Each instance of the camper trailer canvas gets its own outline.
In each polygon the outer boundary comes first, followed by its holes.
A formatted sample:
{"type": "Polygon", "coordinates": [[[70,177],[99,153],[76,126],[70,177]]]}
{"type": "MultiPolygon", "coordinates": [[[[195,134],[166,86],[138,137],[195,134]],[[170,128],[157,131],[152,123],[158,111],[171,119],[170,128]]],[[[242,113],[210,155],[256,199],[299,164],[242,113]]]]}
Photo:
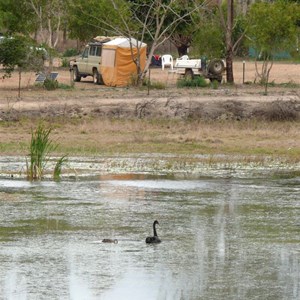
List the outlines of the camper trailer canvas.
{"type": "Polygon", "coordinates": [[[121,38],[117,38],[109,42],[103,44],[102,48],[102,52],[101,73],[104,84],[108,86],[124,86],[128,85],[133,76],[137,75],[137,66],[134,61],[139,55],[140,65],[142,70],[144,69],[146,62],[146,44],[136,40],[136,39],[121,38]]]}

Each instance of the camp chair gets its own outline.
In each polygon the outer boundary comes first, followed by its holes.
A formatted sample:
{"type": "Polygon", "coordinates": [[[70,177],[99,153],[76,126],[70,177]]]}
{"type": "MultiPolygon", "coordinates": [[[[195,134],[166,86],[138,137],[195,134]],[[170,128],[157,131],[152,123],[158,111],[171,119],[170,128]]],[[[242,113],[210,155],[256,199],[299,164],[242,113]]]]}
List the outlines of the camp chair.
{"type": "Polygon", "coordinates": [[[179,58],[181,60],[189,60],[189,59],[188,55],[184,55],[179,58]]]}
{"type": "Polygon", "coordinates": [[[165,66],[170,66],[170,67],[173,71],[173,57],[171,55],[167,54],[166,54],[162,56],[162,69],[163,71],[165,66]]]}

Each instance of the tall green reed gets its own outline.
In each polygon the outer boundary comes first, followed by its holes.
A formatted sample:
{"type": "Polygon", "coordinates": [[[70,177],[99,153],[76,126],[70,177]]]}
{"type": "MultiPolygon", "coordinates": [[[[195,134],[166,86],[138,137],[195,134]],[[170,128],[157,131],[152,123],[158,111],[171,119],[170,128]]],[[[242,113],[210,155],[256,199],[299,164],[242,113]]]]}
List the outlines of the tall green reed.
{"type": "MultiPolygon", "coordinates": [[[[43,124],[39,124],[35,131],[32,131],[31,141],[29,151],[29,162],[26,157],[27,180],[42,180],[46,166],[50,159],[49,152],[55,151],[58,145],[53,143],[53,142],[50,138],[50,134],[53,128],[45,128],[43,124]]],[[[66,160],[66,156],[64,156],[57,161],[54,171],[53,176],[55,180],[59,179],[61,172],[62,165],[66,160]]]]}
{"type": "Polygon", "coordinates": [[[58,160],[56,163],[55,168],[54,166],[53,178],[55,181],[59,181],[60,179],[62,169],[62,165],[67,161],[67,156],[65,155],[63,156],[59,159],[58,160]]]}

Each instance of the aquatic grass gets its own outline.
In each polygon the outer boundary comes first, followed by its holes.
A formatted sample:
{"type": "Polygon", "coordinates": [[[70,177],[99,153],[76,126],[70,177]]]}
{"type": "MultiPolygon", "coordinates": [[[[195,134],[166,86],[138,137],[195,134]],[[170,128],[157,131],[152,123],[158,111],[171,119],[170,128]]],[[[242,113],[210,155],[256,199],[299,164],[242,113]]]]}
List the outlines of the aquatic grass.
{"type": "MultiPolygon", "coordinates": [[[[26,167],[27,179],[31,181],[34,180],[42,180],[46,166],[50,159],[50,153],[56,150],[58,146],[50,138],[50,134],[53,128],[45,128],[45,126],[40,123],[34,132],[33,130],[31,136],[31,141],[29,151],[29,161],[26,156],[26,167]]],[[[60,177],[61,171],[63,163],[67,160],[64,154],[57,162],[54,169],[53,177],[57,181],[60,177]]]]}
{"type": "Polygon", "coordinates": [[[30,147],[29,152],[29,163],[26,157],[27,177],[30,180],[41,180],[44,174],[44,170],[46,165],[49,160],[49,153],[55,150],[57,146],[50,140],[49,136],[52,130],[51,128],[47,129],[41,124],[39,124],[36,130],[32,131],[30,147]]]}
{"type": "Polygon", "coordinates": [[[300,177],[300,170],[292,170],[290,171],[278,171],[274,173],[276,174],[273,174],[272,178],[275,179],[293,179],[299,177],[300,177]]]}
{"type": "Polygon", "coordinates": [[[65,155],[63,156],[59,159],[58,160],[55,165],[53,175],[53,179],[56,181],[60,180],[61,173],[62,169],[62,165],[66,162],[67,162],[67,156],[65,155]]]}

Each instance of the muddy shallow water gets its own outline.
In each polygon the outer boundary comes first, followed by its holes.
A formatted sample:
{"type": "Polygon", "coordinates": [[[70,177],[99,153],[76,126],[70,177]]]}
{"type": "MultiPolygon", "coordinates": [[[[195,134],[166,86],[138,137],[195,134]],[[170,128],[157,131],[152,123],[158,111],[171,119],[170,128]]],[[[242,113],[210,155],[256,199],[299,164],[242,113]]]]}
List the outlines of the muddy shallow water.
{"type": "Polygon", "coordinates": [[[179,178],[146,174],[124,174],[119,175],[103,175],[64,180],[60,182],[47,181],[30,183],[22,179],[0,178],[0,299],[296,299],[300,296],[300,178],[275,178],[266,174],[262,176],[204,176],[179,178]],[[145,245],[145,237],[152,234],[152,223],[156,218],[160,223],[157,229],[163,243],[156,245],[145,245]],[[104,238],[118,239],[118,244],[105,244],[100,242],[104,238]]]}

